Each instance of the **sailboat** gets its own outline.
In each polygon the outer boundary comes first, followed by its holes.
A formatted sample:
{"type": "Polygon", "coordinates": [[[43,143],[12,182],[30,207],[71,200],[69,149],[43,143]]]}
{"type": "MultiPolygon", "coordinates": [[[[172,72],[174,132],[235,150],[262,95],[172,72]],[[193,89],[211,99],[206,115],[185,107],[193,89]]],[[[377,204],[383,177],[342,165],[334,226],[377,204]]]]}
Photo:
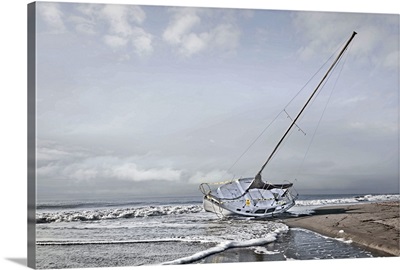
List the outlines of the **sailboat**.
{"type": "Polygon", "coordinates": [[[256,177],[241,178],[220,183],[203,183],[198,187],[203,194],[203,207],[205,211],[212,212],[225,216],[235,215],[251,217],[271,217],[285,212],[295,205],[295,202],[298,196],[297,192],[294,190],[292,182],[277,184],[266,182],[262,180],[262,173],[264,169],[271,160],[289,133],[296,124],[297,121],[325,81],[346,50],[357,33],[354,31],[313,92],[291,123],[268,157],[255,176],[256,177]],[[216,186],[216,188],[211,188],[211,186],[216,186]]]}

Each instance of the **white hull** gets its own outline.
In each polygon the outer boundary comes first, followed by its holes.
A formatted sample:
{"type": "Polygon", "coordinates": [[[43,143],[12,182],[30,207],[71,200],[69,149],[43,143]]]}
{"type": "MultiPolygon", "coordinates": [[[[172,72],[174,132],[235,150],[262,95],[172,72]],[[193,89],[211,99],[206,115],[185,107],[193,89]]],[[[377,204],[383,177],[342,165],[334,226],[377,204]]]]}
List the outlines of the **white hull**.
{"type": "Polygon", "coordinates": [[[221,207],[218,204],[214,203],[210,200],[205,197],[203,199],[203,207],[205,211],[210,212],[211,212],[225,216],[235,215],[234,214],[234,213],[228,210],[221,207]]]}
{"type": "Polygon", "coordinates": [[[203,199],[203,207],[205,211],[215,213],[218,215],[225,216],[235,216],[239,215],[240,216],[257,217],[266,218],[276,216],[285,212],[295,205],[295,201],[289,205],[285,207],[280,208],[268,213],[259,213],[261,214],[254,213],[259,209],[255,208],[248,212],[250,213],[236,211],[233,209],[228,209],[223,207],[215,202],[213,202],[209,199],[205,197],[203,199]]]}
{"type": "Polygon", "coordinates": [[[291,185],[287,185],[283,188],[273,188],[267,189],[257,188],[246,190],[248,186],[253,181],[250,179],[239,179],[223,185],[205,195],[203,199],[203,206],[205,211],[215,213],[218,215],[226,216],[237,215],[251,217],[271,217],[285,212],[293,206],[295,205],[295,200],[296,196],[291,193],[291,185]]]}

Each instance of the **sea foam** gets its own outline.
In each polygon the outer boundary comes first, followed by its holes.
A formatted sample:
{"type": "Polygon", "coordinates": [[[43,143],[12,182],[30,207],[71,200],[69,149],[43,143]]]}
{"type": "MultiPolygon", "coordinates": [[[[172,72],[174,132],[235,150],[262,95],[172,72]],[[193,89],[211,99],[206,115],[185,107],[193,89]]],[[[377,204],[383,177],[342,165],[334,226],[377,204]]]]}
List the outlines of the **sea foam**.
{"type": "Polygon", "coordinates": [[[296,205],[301,206],[319,206],[323,205],[342,204],[348,204],[364,202],[375,202],[392,201],[396,201],[400,200],[400,195],[398,194],[387,194],[385,195],[365,195],[350,197],[339,198],[325,199],[303,200],[298,200],[296,201],[296,205]]]}
{"type": "Polygon", "coordinates": [[[36,218],[36,223],[68,222],[81,221],[92,221],[113,219],[132,218],[140,218],[153,216],[174,215],[181,214],[198,213],[204,209],[199,205],[181,205],[175,206],[167,205],[165,206],[149,206],[133,208],[113,209],[96,209],[92,210],[70,211],[62,211],[37,213],[36,218]]]}
{"type": "Polygon", "coordinates": [[[273,231],[268,233],[260,238],[251,239],[240,241],[225,241],[220,243],[214,247],[208,249],[194,254],[193,255],[181,258],[175,260],[162,263],[163,265],[176,264],[184,264],[189,263],[200,260],[215,253],[219,253],[231,248],[258,246],[264,245],[272,242],[276,240],[278,234],[282,233],[286,233],[289,229],[286,225],[279,223],[279,227],[273,231]]]}

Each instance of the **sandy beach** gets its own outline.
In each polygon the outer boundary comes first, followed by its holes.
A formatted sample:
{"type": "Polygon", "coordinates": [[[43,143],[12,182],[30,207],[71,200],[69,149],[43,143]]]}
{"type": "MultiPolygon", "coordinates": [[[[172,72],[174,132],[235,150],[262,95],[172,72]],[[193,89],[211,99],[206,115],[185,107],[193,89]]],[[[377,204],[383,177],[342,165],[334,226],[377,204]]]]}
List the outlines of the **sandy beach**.
{"type": "Polygon", "coordinates": [[[342,238],[346,240],[350,240],[354,243],[375,251],[382,252],[382,255],[391,256],[400,256],[400,241],[399,234],[400,230],[399,226],[400,220],[399,216],[400,212],[400,206],[398,201],[396,202],[389,202],[369,203],[352,205],[323,207],[316,209],[314,215],[300,217],[283,219],[282,221],[290,227],[307,229],[328,236],[336,238],[342,238]]]}

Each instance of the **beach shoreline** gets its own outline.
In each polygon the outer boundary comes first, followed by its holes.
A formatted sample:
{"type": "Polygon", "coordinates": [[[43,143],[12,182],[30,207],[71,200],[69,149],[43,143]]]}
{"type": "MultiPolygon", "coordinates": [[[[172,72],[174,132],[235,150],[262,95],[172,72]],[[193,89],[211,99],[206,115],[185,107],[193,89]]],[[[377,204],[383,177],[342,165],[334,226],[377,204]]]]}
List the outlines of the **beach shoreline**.
{"type": "MultiPolygon", "coordinates": [[[[325,206],[314,209],[312,214],[294,217],[294,216],[277,217],[274,221],[284,223],[289,227],[289,231],[285,236],[301,233],[298,231],[304,229],[306,234],[309,232],[316,233],[322,236],[340,240],[353,246],[354,248],[364,250],[374,257],[400,257],[399,237],[400,207],[399,201],[391,201],[389,202],[371,202],[343,205],[325,206]]],[[[271,261],[294,260],[287,254],[280,254],[266,256],[255,252],[258,247],[238,248],[228,249],[220,253],[211,255],[197,262],[198,263],[223,263],[246,262],[271,261]]],[[[313,238],[313,242],[301,243],[301,247],[312,250],[325,242],[319,242],[318,238],[313,238]]],[[[264,246],[271,250],[275,250],[277,243],[273,242],[264,246]],[[267,247],[272,245],[272,249],[267,247]]],[[[305,250],[306,257],[296,257],[301,260],[312,260],[305,250]]],[[[338,258],[347,258],[341,257],[337,254],[338,258]]],[[[355,258],[351,256],[348,258],[355,258]]]]}
{"type": "Polygon", "coordinates": [[[314,214],[305,216],[284,218],[279,220],[287,225],[291,228],[303,228],[329,237],[342,239],[376,252],[385,256],[400,256],[400,239],[399,235],[400,231],[399,225],[400,221],[400,206],[399,201],[393,201],[391,202],[380,202],[320,207],[314,210],[314,214]]]}

